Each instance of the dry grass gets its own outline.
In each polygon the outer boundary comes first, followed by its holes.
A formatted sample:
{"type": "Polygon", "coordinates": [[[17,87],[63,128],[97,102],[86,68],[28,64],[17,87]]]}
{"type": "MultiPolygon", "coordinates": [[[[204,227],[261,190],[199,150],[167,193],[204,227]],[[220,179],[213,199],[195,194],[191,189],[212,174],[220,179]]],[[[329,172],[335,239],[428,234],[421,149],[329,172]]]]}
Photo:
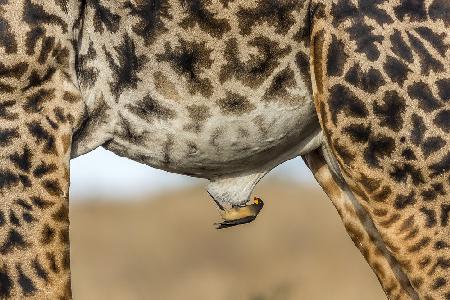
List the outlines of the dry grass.
{"type": "Polygon", "coordinates": [[[127,203],[83,202],[73,205],[71,210],[72,266],[74,295],[75,299],[105,299],[218,300],[265,300],[316,299],[377,300],[386,299],[375,277],[347,235],[332,204],[320,190],[286,183],[271,183],[262,185],[257,192],[265,201],[266,205],[255,223],[217,232],[211,224],[219,219],[212,202],[202,188],[194,188],[165,194],[150,201],[127,203]]]}

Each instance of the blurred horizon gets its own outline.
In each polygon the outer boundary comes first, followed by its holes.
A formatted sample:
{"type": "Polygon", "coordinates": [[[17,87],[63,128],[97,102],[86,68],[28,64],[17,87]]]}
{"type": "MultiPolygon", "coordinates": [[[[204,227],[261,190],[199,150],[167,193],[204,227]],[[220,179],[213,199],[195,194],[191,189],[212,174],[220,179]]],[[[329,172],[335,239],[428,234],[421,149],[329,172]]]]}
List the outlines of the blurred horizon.
{"type": "MultiPolygon", "coordinates": [[[[208,180],[172,173],[154,168],[117,155],[101,147],[70,161],[70,198],[76,201],[88,198],[108,199],[112,201],[116,200],[120,201],[124,199],[135,199],[159,194],[169,190],[195,186],[202,186],[206,187],[208,180]]],[[[274,179],[279,180],[302,184],[316,184],[315,180],[301,158],[298,157],[279,165],[263,178],[261,182],[274,179]]]]}

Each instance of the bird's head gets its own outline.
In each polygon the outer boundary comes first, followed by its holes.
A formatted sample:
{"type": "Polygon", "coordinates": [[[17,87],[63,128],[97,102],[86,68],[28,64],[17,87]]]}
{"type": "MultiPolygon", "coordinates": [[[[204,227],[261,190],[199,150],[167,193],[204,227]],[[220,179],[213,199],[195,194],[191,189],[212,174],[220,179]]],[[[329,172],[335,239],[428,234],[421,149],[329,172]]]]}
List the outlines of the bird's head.
{"type": "Polygon", "coordinates": [[[255,197],[254,198],[254,204],[259,205],[263,204],[263,202],[261,198],[255,197]]]}

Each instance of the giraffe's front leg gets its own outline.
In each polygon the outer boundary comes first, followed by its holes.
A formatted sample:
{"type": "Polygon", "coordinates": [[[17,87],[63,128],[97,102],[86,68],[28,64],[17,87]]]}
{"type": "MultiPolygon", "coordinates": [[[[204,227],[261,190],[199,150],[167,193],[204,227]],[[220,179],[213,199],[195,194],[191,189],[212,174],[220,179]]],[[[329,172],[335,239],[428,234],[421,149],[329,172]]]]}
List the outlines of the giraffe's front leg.
{"type": "Polygon", "coordinates": [[[0,299],[71,299],[70,272],[69,219],[68,193],[69,189],[69,161],[73,128],[81,111],[79,107],[75,88],[65,82],[65,77],[57,70],[47,82],[14,95],[0,94],[0,299]],[[65,87],[59,90],[55,87],[65,87]]]}

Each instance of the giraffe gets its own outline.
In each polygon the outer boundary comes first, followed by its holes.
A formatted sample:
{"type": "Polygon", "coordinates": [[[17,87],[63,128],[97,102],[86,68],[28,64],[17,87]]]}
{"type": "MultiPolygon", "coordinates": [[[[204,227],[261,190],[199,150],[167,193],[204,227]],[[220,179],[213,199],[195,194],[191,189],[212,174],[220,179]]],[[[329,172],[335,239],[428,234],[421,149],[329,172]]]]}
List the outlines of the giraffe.
{"type": "Polygon", "coordinates": [[[245,204],[259,180],[278,164],[300,155],[335,205],[349,234],[376,274],[389,299],[450,299],[449,255],[449,162],[448,153],[450,66],[449,36],[450,6],[445,0],[82,0],[0,0],[0,294],[0,298],[71,299],[68,197],[70,159],[102,146],[115,153],[159,169],[209,179],[208,192],[223,207],[245,204]]]}

